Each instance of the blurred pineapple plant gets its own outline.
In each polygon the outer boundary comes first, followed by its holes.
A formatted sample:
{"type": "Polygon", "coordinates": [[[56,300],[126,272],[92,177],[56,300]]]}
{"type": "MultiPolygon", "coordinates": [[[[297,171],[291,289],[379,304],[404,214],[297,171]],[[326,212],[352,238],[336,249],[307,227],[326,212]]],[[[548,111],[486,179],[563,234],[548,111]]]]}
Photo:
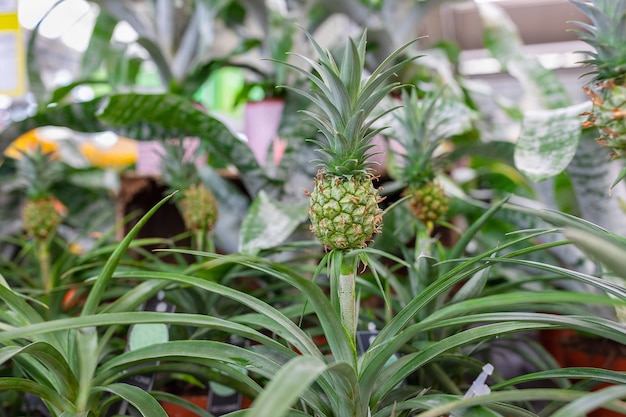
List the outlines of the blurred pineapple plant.
{"type": "Polygon", "coordinates": [[[62,178],[62,167],[60,162],[55,160],[52,153],[45,153],[40,146],[32,151],[22,152],[18,161],[18,174],[24,182],[26,193],[26,200],[21,212],[24,230],[27,237],[33,241],[39,265],[44,288],[47,294],[51,292],[55,285],[50,265],[50,243],[56,232],[66,210],[62,203],[55,197],[52,191],[52,186],[62,178]]]}
{"type": "Polygon", "coordinates": [[[417,89],[406,90],[402,90],[403,111],[396,115],[391,137],[401,145],[402,151],[398,153],[397,169],[391,169],[391,175],[396,177],[405,187],[403,195],[408,201],[409,210],[431,233],[436,222],[443,221],[449,208],[449,199],[438,179],[442,175],[446,140],[452,136],[463,132],[471,128],[472,113],[462,102],[454,97],[444,88],[425,93],[420,99],[417,89]]]}
{"type": "Polygon", "coordinates": [[[168,193],[178,192],[175,199],[187,230],[192,233],[195,249],[202,250],[208,249],[213,250],[212,240],[208,239],[211,234],[218,217],[218,209],[215,197],[211,190],[204,185],[198,173],[193,156],[186,155],[184,141],[176,140],[162,142],[164,151],[161,161],[161,169],[164,183],[168,186],[168,193]]]}
{"type": "Polygon", "coordinates": [[[594,75],[593,79],[584,87],[592,102],[592,110],[586,113],[587,118],[582,127],[596,127],[599,132],[598,142],[611,150],[614,158],[626,158],[626,2],[621,0],[595,0],[591,2],[572,0],[573,4],[577,6],[590,20],[590,24],[582,22],[572,22],[581,28],[577,30],[580,39],[592,47],[595,51],[585,51],[589,58],[582,62],[591,68],[590,74],[594,75]]]}

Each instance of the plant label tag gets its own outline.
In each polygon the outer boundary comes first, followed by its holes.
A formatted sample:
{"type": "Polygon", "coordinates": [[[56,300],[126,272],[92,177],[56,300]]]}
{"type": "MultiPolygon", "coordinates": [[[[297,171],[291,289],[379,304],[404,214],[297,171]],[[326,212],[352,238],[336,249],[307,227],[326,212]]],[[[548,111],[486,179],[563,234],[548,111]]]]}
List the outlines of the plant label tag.
{"type": "MultiPolygon", "coordinates": [[[[168,326],[164,324],[155,323],[153,324],[139,324],[131,326],[129,330],[126,351],[130,351],[154,344],[166,342],[169,340],[169,333],[168,326]]],[[[148,300],[141,308],[142,311],[171,312],[175,312],[175,306],[166,302],[164,294],[162,291],[155,296],[148,300]]],[[[137,374],[126,377],[123,382],[136,387],[140,388],[145,391],[151,390],[154,384],[157,375],[154,372],[150,374],[137,374]]],[[[122,401],[116,414],[125,414],[129,406],[128,402],[122,401]]],[[[158,362],[154,362],[153,365],[158,365],[158,362]]]]}
{"type": "Polygon", "coordinates": [[[357,349],[359,354],[364,354],[369,348],[373,341],[379,333],[375,327],[373,323],[369,323],[367,331],[357,331],[356,335],[357,345],[357,349]]]}
{"type": "Polygon", "coordinates": [[[209,395],[207,410],[215,416],[221,416],[231,412],[241,410],[243,403],[243,395],[230,388],[214,383],[210,383],[208,397],[209,395]]]}

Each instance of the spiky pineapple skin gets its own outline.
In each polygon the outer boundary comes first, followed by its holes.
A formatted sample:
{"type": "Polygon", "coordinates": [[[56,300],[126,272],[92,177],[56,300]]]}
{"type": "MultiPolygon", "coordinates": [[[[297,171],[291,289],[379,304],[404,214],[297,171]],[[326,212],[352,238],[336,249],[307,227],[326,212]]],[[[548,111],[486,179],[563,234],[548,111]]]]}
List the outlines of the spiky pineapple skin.
{"type": "Polygon", "coordinates": [[[592,102],[592,110],[586,115],[588,116],[583,126],[588,127],[594,126],[599,130],[600,136],[597,140],[601,144],[611,149],[613,158],[626,158],[626,83],[614,79],[603,82],[598,82],[593,86],[586,87],[585,90],[590,97],[592,102]]]}
{"type": "Polygon", "coordinates": [[[53,200],[50,196],[46,196],[27,200],[22,210],[22,217],[25,233],[30,237],[37,239],[46,239],[54,233],[57,229],[62,220],[62,216],[57,210],[53,200]]]}
{"type": "Polygon", "coordinates": [[[382,224],[382,211],[378,204],[381,200],[378,189],[373,186],[371,174],[362,173],[347,177],[330,174],[320,170],[316,177],[313,190],[310,194],[310,204],[308,212],[311,223],[311,231],[327,250],[357,249],[367,246],[367,242],[372,240],[374,234],[380,232],[382,224]]]}
{"type": "Polygon", "coordinates": [[[186,228],[191,231],[196,232],[204,230],[209,231],[213,229],[218,217],[218,209],[216,199],[211,191],[201,184],[192,184],[181,192],[182,196],[180,202],[181,212],[186,228]]]}
{"type": "Polygon", "coordinates": [[[449,207],[449,201],[441,185],[435,182],[428,182],[420,186],[409,188],[406,193],[409,195],[409,205],[410,209],[417,219],[426,224],[429,228],[433,228],[433,223],[443,218],[447,212],[449,207]]]}

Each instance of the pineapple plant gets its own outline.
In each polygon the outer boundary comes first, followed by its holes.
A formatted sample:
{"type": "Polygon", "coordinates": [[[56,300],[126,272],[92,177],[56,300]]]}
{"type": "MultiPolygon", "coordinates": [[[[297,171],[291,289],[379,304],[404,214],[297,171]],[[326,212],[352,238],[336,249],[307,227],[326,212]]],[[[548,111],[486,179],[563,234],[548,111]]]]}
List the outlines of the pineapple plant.
{"type": "Polygon", "coordinates": [[[206,235],[211,233],[218,217],[218,209],[215,197],[211,190],[204,185],[200,178],[193,159],[186,156],[183,141],[174,140],[163,142],[164,152],[161,159],[161,169],[164,183],[168,186],[168,193],[179,192],[175,200],[184,222],[186,229],[196,237],[196,245],[198,249],[204,249],[204,243],[206,235]]]}
{"type": "Polygon", "coordinates": [[[405,91],[401,94],[404,104],[404,112],[396,117],[397,123],[393,131],[394,138],[401,144],[404,151],[401,159],[399,176],[406,187],[403,194],[408,200],[410,210],[431,232],[434,227],[434,223],[443,218],[448,209],[448,199],[442,187],[436,179],[437,171],[437,161],[435,157],[435,153],[450,132],[448,128],[453,125],[448,118],[453,113],[461,119],[466,115],[462,112],[449,112],[451,101],[440,92],[425,94],[423,98],[419,98],[416,90],[405,91]]]}
{"type": "Polygon", "coordinates": [[[52,153],[45,153],[40,146],[31,151],[21,152],[17,166],[19,175],[25,183],[26,193],[26,202],[22,208],[21,215],[24,230],[27,237],[32,240],[34,252],[39,266],[42,285],[46,294],[51,294],[55,287],[55,277],[51,267],[50,244],[54,236],[66,210],[62,203],[52,193],[52,187],[60,178],[62,174],[62,167],[60,163],[53,159],[52,153]]]}
{"type": "Polygon", "coordinates": [[[580,40],[585,42],[595,50],[586,52],[589,58],[582,62],[591,68],[590,74],[594,75],[593,79],[584,87],[592,102],[592,110],[586,113],[587,118],[582,127],[586,128],[595,126],[599,132],[598,142],[610,149],[613,158],[626,158],[626,12],[626,2],[622,0],[595,0],[591,2],[572,0],[573,4],[577,6],[590,20],[590,24],[579,22],[573,22],[581,29],[577,30],[580,40]]]}
{"type": "Polygon", "coordinates": [[[286,65],[308,78],[314,87],[309,91],[293,88],[317,106],[319,111],[303,110],[326,140],[316,140],[319,150],[326,158],[316,161],[321,166],[314,180],[313,190],[309,193],[310,201],[308,212],[311,223],[311,230],[327,251],[363,248],[382,227],[382,211],[379,206],[381,199],[379,191],[373,184],[374,177],[368,159],[371,155],[372,138],[385,128],[374,128],[373,124],[390,110],[372,114],[382,99],[401,86],[400,82],[389,80],[404,66],[416,57],[396,60],[412,42],[407,43],[395,51],[374,70],[369,77],[362,79],[365,70],[366,32],[356,41],[349,38],[340,61],[336,62],[331,52],[323,48],[307,33],[318,57],[318,61],[296,54],[313,68],[313,72],[291,64],[286,65]]]}
{"type": "Polygon", "coordinates": [[[46,153],[39,147],[32,151],[22,153],[18,161],[18,171],[25,183],[26,191],[26,200],[21,213],[24,230],[27,236],[36,240],[47,240],[53,236],[62,220],[64,208],[52,193],[51,188],[54,183],[59,180],[61,173],[61,168],[58,162],[52,159],[51,153],[46,153]]]}

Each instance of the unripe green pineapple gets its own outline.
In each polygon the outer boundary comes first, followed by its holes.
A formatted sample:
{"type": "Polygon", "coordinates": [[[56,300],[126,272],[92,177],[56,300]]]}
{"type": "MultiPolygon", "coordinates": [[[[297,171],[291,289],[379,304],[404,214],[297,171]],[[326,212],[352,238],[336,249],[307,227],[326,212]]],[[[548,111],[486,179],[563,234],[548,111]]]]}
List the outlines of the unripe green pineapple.
{"type": "Polygon", "coordinates": [[[583,62],[592,67],[591,74],[596,74],[589,84],[584,89],[591,98],[593,106],[583,126],[588,127],[597,126],[599,133],[598,142],[610,148],[614,158],[621,158],[626,157],[626,33],[624,29],[626,25],[626,2],[622,0],[595,0],[590,2],[572,1],[590,19],[591,24],[575,22],[582,30],[578,31],[580,38],[596,50],[587,53],[590,58],[583,62]]]}
{"type": "Polygon", "coordinates": [[[329,175],[320,170],[315,182],[315,187],[310,196],[309,216],[312,224],[311,229],[314,234],[325,247],[335,249],[343,249],[358,248],[366,245],[367,240],[375,233],[379,232],[382,222],[382,211],[378,205],[380,198],[377,190],[372,185],[372,178],[367,174],[359,174],[348,179],[329,175]]]}
{"type": "Polygon", "coordinates": [[[22,214],[23,226],[27,236],[37,239],[45,240],[55,232],[62,219],[62,215],[58,212],[52,197],[48,195],[43,197],[28,199],[25,204],[22,210],[22,214]]]}
{"type": "Polygon", "coordinates": [[[357,42],[349,38],[339,65],[329,51],[324,49],[307,33],[318,56],[318,61],[298,55],[313,67],[311,72],[297,66],[287,65],[307,77],[315,87],[310,91],[294,89],[319,107],[320,112],[304,111],[328,142],[317,141],[321,151],[327,159],[318,161],[321,167],[315,179],[313,190],[310,194],[309,216],[313,233],[327,250],[347,250],[365,247],[375,234],[381,230],[382,218],[378,204],[380,200],[379,191],[373,186],[369,161],[372,138],[384,128],[372,128],[372,124],[387,112],[369,117],[378,104],[392,91],[400,86],[399,82],[389,83],[389,79],[399,70],[415,58],[410,58],[394,63],[396,59],[412,42],[406,44],[394,52],[366,79],[362,80],[365,65],[366,37],[365,32],[357,42]]]}
{"type": "Polygon", "coordinates": [[[213,229],[218,216],[217,204],[213,193],[201,184],[192,184],[181,192],[180,206],[182,215],[186,228],[191,231],[196,232],[204,230],[209,231],[213,229]]]}
{"type": "Polygon", "coordinates": [[[409,207],[413,214],[431,230],[433,229],[434,223],[442,218],[448,210],[448,198],[440,184],[431,181],[417,187],[411,187],[407,189],[406,193],[409,197],[409,207]]]}

